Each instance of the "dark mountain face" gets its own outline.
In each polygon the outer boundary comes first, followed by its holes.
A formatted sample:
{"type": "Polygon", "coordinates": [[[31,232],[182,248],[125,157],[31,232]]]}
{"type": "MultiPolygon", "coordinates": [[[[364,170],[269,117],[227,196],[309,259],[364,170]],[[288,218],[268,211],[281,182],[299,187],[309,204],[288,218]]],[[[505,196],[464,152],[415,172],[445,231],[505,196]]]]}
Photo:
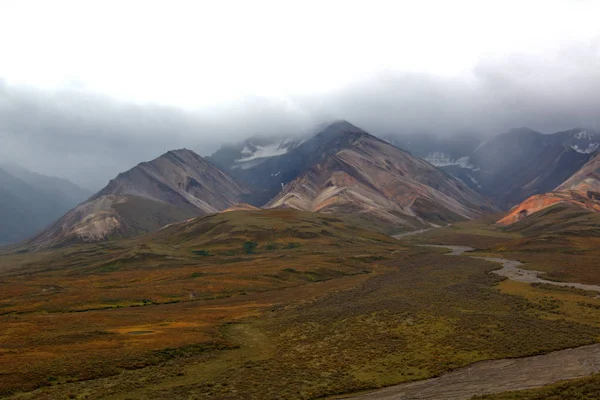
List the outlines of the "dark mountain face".
{"type": "MultiPolygon", "coordinates": [[[[559,208],[569,207],[592,212],[600,212],[600,154],[596,154],[580,169],[558,187],[553,190],[546,193],[538,194],[530,197],[516,206],[502,219],[497,222],[501,225],[511,225],[526,219],[529,220],[533,219],[542,224],[552,220],[553,213],[548,210],[552,207],[559,208]],[[535,218],[529,218],[534,214],[535,218]]],[[[524,226],[530,225],[525,223],[524,226]]]]}
{"type": "Polygon", "coordinates": [[[498,136],[484,144],[470,155],[470,164],[476,167],[466,173],[481,186],[480,191],[494,200],[499,207],[507,209],[534,194],[541,193],[554,189],[582,167],[590,158],[592,154],[580,152],[574,149],[568,144],[571,137],[565,137],[561,134],[547,135],[527,129],[518,129],[498,136]]]}
{"type": "Polygon", "coordinates": [[[579,128],[548,135],[526,128],[518,128],[502,134],[473,147],[477,140],[460,139],[455,141],[456,146],[441,141],[434,137],[425,135],[419,139],[412,137],[394,141],[410,148],[416,154],[458,178],[474,189],[493,200],[498,207],[508,209],[532,195],[553,190],[577,171],[597,152],[600,141],[600,134],[579,128]]]}
{"type": "Polygon", "coordinates": [[[426,160],[435,166],[440,167],[464,164],[468,156],[482,143],[481,139],[469,134],[458,134],[446,136],[438,136],[424,133],[422,134],[413,134],[382,137],[387,141],[397,147],[408,151],[412,154],[426,160]]]}
{"type": "Polygon", "coordinates": [[[228,175],[193,152],[183,149],[166,153],[152,161],[142,163],[128,171],[120,174],[103,189],[86,202],[71,210],[55,223],[25,245],[29,250],[80,242],[90,242],[119,237],[130,237],[159,228],[167,224],[184,220],[196,216],[221,211],[239,202],[242,196],[249,193],[248,189],[235,181],[228,175]]]}
{"type": "Polygon", "coordinates": [[[76,185],[64,179],[50,177],[35,173],[14,165],[5,165],[5,169],[0,169],[0,230],[0,244],[6,244],[19,241],[35,234],[57,219],[69,209],[87,198],[90,194],[76,185]]]}

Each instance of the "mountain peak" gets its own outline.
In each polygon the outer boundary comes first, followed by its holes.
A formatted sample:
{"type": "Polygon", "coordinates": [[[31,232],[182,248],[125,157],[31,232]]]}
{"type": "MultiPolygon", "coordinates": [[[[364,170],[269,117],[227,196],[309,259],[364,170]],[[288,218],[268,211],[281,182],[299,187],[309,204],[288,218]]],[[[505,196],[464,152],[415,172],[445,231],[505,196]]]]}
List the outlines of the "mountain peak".
{"type": "Polygon", "coordinates": [[[319,134],[326,132],[335,132],[339,133],[350,132],[355,132],[366,133],[365,131],[345,120],[336,120],[324,126],[319,134]]]}
{"type": "Polygon", "coordinates": [[[164,154],[186,155],[192,155],[200,157],[199,156],[199,155],[193,151],[186,148],[180,148],[182,149],[177,149],[171,150],[164,154]]]}
{"type": "Polygon", "coordinates": [[[189,161],[197,162],[199,159],[204,161],[203,157],[202,157],[193,151],[185,148],[181,149],[177,149],[171,150],[164,154],[158,157],[157,159],[174,157],[181,160],[185,162],[191,162],[189,161]]]}

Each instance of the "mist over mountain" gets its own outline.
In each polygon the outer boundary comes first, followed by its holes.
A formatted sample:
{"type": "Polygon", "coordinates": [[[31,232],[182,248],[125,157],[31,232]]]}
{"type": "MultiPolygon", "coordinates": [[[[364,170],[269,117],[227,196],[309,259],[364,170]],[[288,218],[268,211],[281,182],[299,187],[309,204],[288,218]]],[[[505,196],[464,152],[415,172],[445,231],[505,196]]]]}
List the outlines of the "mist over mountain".
{"type": "Polygon", "coordinates": [[[15,164],[0,164],[0,244],[5,244],[22,240],[38,232],[61,216],[68,210],[89,197],[92,193],[75,185],[67,180],[35,173],[15,164]]]}
{"type": "Polygon", "coordinates": [[[423,132],[446,137],[468,133],[482,140],[522,125],[544,133],[551,133],[579,126],[599,130],[600,88],[600,64],[597,45],[578,44],[555,51],[552,63],[544,64],[533,56],[519,55],[517,59],[485,59],[463,77],[443,77],[422,73],[380,72],[322,94],[289,94],[274,96],[243,96],[227,102],[198,107],[129,102],[77,88],[66,88],[50,91],[0,81],[0,156],[35,171],[46,171],[50,174],[67,178],[94,191],[105,185],[111,177],[137,163],[173,148],[188,147],[202,155],[210,155],[224,143],[241,142],[252,136],[300,136],[316,132],[318,125],[338,119],[347,119],[380,137],[419,135],[423,132]]]}

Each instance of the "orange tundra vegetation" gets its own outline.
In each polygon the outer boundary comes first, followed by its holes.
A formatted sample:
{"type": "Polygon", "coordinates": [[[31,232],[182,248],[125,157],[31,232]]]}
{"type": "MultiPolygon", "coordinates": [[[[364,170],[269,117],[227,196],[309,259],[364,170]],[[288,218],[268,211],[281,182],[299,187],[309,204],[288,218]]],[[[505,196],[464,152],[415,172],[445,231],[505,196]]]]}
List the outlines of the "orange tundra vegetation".
{"type": "Polygon", "coordinates": [[[18,254],[2,257],[0,267],[0,395],[17,390],[30,390],[40,386],[88,379],[115,374],[124,369],[138,368],[167,361],[173,354],[198,354],[236,346],[224,338],[220,329],[223,324],[257,315],[278,304],[304,299],[341,289],[362,280],[376,270],[371,257],[400,249],[399,245],[387,236],[346,225],[334,217],[290,210],[236,211],[196,219],[173,225],[138,239],[96,245],[76,246],[27,255],[18,254]],[[243,244],[248,242],[257,244],[250,254],[243,244]]]}

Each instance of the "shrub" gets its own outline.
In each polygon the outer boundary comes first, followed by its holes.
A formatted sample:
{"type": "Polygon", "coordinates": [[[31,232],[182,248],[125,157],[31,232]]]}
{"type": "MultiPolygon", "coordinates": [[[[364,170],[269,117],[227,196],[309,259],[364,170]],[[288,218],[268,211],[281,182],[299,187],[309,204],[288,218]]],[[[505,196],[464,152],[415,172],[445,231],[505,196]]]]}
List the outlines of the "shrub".
{"type": "Polygon", "coordinates": [[[209,251],[205,250],[193,250],[192,253],[197,255],[204,256],[210,256],[212,255],[209,251]]]}
{"type": "Polygon", "coordinates": [[[253,241],[247,241],[243,243],[243,246],[245,253],[250,254],[254,253],[256,249],[257,245],[257,243],[253,241]]]}

